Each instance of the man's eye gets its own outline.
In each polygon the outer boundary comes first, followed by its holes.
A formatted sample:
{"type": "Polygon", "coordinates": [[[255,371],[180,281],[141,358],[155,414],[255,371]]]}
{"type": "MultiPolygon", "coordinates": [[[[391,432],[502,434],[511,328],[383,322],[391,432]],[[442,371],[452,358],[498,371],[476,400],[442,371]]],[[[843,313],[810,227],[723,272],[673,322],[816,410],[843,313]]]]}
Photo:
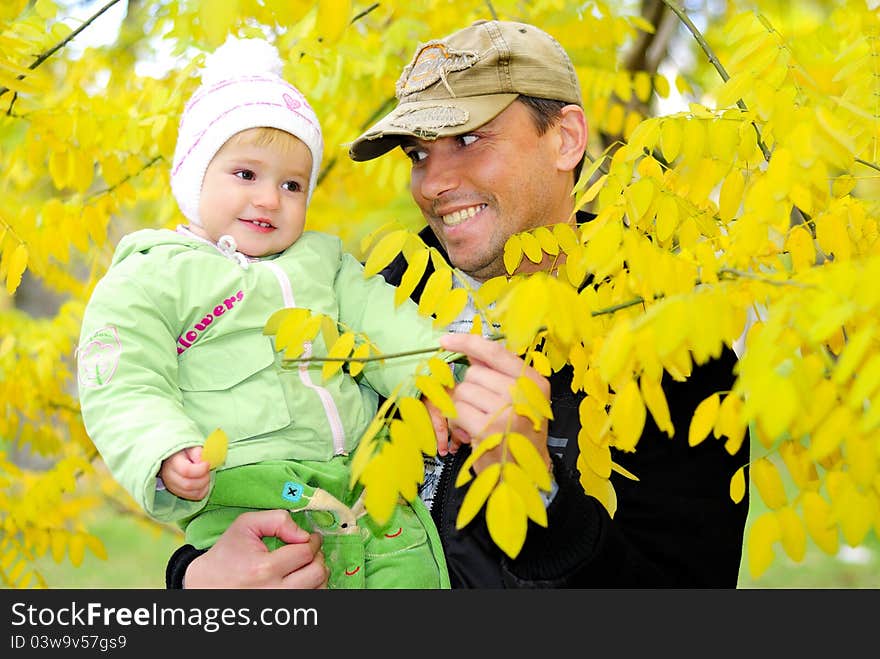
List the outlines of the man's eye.
{"type": "Polygon", "coordinates": [[[418,163],[425,159],[426,155],[425,151],[417,149],[411,149],[404,152],[414,165],[415,164],[418,163]]]}
{"type": "Polygon", "coordinates": [[[254,172],[250,170],[240,170],[236,171],[234,175],[245,180],[249,181],[253,180],[257,177],[254,172]]]}
{"type": "Polygon", "coordinates": [[[473,134],[465,134],[458,137],[459,141],[461,142],[463,146],[468,146],[478,140],[478,136],[473,134]]]}
{"type": "Polygon", "coordinates": [[[302,189],[299,183],[295,181],[287,181],[281,185],[282,189],[292,192],[297,192],[302,189]]]}

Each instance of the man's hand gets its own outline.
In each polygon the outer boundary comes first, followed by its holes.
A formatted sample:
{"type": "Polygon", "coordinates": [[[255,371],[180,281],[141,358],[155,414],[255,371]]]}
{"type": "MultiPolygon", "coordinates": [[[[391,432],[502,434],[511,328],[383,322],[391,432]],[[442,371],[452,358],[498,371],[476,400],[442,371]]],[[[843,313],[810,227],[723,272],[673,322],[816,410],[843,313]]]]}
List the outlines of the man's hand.
{"type": "Polygon", "coordinates": [[[283,509],[242,513],[208,551],[191,562],[185,574],[184,585],[186,589],[205,588],[252,588],[307,589],[326,588],[329,575],[320,547],[322,538],[319,534],[311,534],[299,527],[283,509]],[[262,537],[277,537],[287,544],[271,552],[262,541],[262,537]]]}
{"type": "MultiPolygon", "coordinates": [[[[449,420],[451,442],[448,452],[455,453],[460,445],[496,432],[517,432],[528,438],[534,445],[549,468],[550,460],[547,444],[547,426],[546,419],[536,431],[531,420],[514,412],[511,389],[519,377],[524,376],[533,380],[548,399],[551,388],[548,380],[498,343],[474,334],[452,334],[442,336],[440,343],[445,350],[462,353],[468,357],[470,364],[463,380],[452,390],[451,395],[458,414],[456,418],[449,420]]],[[[479,471],[499,459],[500,452],[496,449],[482,457],[475,466],[475,471],[479,471]]]]}

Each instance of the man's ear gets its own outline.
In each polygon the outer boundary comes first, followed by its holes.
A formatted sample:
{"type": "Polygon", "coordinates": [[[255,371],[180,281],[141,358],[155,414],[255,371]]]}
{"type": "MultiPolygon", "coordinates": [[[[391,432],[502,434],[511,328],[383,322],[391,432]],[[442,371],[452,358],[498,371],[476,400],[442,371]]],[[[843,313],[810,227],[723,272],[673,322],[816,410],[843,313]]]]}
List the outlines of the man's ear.
{"type": "Polygon", "coordinates": [[[574,104],[564,106],[561,111],[561,115],[556,127],[559,132],[560,139],[557,160],[557,166],[562,171],[573,171],[582,158],[586,149],[588,136],[588,129],[583,108],[574,104]]]}

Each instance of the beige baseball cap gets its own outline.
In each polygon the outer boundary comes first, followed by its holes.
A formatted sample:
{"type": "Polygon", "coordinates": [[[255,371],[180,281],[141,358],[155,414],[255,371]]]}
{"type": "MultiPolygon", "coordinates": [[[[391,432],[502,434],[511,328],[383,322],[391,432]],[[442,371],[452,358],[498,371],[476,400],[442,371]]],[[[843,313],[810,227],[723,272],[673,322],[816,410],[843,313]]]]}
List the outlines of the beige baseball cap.
{"type": "Polygon", "coordinates": [[[520,95],[524,95],[582,105],[581,90],[572,62],[558,40],[533,25],[515,22],[481,20],[442,39],[421,44],[396,84],[397,106],[350,144],[349,156],[356,161],[366,161],[382,155],[395,147],[407,136],[428,140],[467,133],[490,121],[511,104],[520,95]]]}

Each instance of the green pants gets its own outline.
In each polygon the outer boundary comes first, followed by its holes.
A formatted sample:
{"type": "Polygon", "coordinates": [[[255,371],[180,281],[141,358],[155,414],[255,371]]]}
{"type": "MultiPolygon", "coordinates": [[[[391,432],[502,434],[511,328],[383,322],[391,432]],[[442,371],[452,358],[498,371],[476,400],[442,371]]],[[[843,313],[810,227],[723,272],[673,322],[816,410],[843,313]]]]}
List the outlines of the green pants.
{"type": "MultiPolygon", "coordinates": [[[[411,503],[401,500],[388,523],[381,529],[365,514],[362,503],[362,488],[348,489],[350,473],[348,456],[339,456],[327,462],[303,461],[271,461],[218,471],[206,507],[185,525],[186,541],[198,548],[206,548],[214,544],[237,516],[248,511],[280,508],[290,510],[292,518],[302,529],[323,534],[322,548],[330,573],[329,588],[418,589],[449,588],[449,578],[438,534],[428,511],[418,497],[411,503]]],[[[275,537],[263,539],[269,549],[276,549],[282,542],[275,537]]]]}

